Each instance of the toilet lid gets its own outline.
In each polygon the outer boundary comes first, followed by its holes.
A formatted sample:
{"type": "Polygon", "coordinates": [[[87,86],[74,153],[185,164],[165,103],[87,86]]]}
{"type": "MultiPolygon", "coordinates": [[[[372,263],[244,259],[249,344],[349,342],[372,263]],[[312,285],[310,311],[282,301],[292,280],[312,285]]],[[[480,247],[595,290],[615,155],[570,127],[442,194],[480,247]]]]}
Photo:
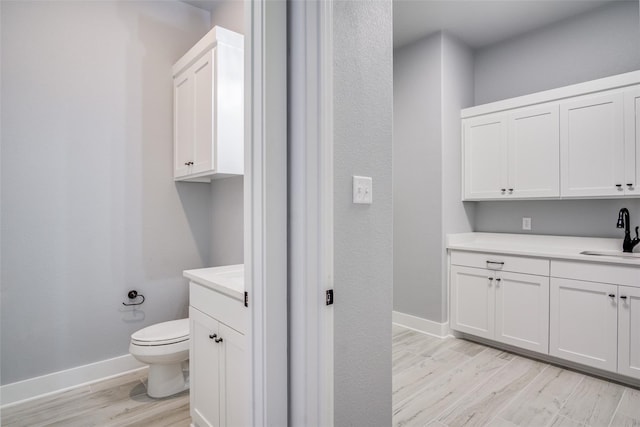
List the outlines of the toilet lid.
{"type": "Polygon", "coordinates": [[[142,329],[131,335],[132,341],[147,343],[168,343],[188,339],[189,335],[189,319],[187,318],[155,324],[142,329]]]}

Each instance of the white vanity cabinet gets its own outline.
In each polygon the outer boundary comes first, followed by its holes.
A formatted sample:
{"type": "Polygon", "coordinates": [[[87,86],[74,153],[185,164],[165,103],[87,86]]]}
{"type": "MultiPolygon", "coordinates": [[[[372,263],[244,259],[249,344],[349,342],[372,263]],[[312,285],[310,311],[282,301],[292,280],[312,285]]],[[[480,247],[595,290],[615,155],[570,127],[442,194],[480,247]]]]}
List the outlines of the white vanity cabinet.
{"type": "Polygon", "coordinates": [[[622,255],[620,239],[500,234],[490,233],[465,233],[448,235],[449,264],[450,328],[455,331],[519,348],[549,355],[558,363],[566,363],[573,367],[577,364],[598,369],[600,375],[614,374],[615,379],[625,381],[640,380],[640,258],[631,257],[583,254],[584,250],[622,255]]]}
{"type": "Polygon", "coordinates": [[[493,254],[458,252],[451,252],[450,284],[451,302],[450,328],[455,330],[546,354],[548,350],[549,287],[549,261],[521,257],[499,256],[493,254]]]}
{"type": "Polygon", "coordinates": [[[189,316],[192,334],[191,339],[190,365],[191,375],[191,415],[195,426],[241,426],[246,425],[245,386],[246,367],[243,362],[245,358],[245,342],[244,335],[196,309],[190,306],[189,316]]]}
{"type": "Polygon", "coordinates": [[[242,290],[244,269],[239,266],[223,267],[185,271],[184,275],[190,279],[190,305],[189,309],[190,327],[190,411],[193,427],[217,426],[224,427],[248,425],[248,379],[247,375],[249,363],[246,347],[247,308],[243,305],[243,294],[242,290]]]}
{"type": "Polygon", "coordinates": [[[551,278],[550,307],[550,354],[567,360],[602,369],[615,372],[617,365],[617,285],[556,278],[551,278]]]}
{"type": "Polygon", "coordinates": [[[618,286],[618,373],[640,379],[640,288],[625,286],[618,286]]]}
{"type": "Polygon", "coordinates": [[[243,36],[220,27],[215,27],[206,35],[173,66],[174,92],[174,180],[209,181],[213,179],[243,174],[244,163],[243,116],[243,89],[244,81],[243,58],[243,36]]]}
{"type": "Polygon", "coordinates": [[[640,379],[640,286],[640,265],[636,267],[554,260],[551,264],[550,354],[571,361],[640,379]]]}

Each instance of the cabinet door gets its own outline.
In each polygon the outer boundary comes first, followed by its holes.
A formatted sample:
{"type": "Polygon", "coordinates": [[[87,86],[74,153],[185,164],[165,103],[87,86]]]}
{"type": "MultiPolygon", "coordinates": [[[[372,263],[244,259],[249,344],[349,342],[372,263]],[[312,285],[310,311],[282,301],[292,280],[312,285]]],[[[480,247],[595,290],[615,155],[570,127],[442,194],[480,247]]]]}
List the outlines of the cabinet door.
{"type": "Polygon", "coordinates": [[[229,427],[242,427],[249,424],[248,411],[248,394],[247,396],[248,385],[247,368],[248,364],[246,350],[245,336],[224,324],[220,324],[220,335],[224,340],[223,342],[221,364],[221,386],[220,395],[221,425],[229,427]]]}
{"type": "Polygon", "coordinates": [[[468,119],[464,121],[463,137],[464,175],[464,199],[494,199],[506,196],[507,178],[507,122],[504,114],[497,114],[468,119]]]}
{"type": "Polygon", "coordinates": [[[584,96],[572,101],[561,103],[560,110],[561,179],[561,196],[566,197],[603,196],[624,196],[624,149],[623,126],[623,93],[618,91],[608,93],[584,96]]]}
{"type": "Polygon", "coordinates": [[[618,373],[640,379],[640,288],[619,286],[618,337],[618,373]]]}
{"type": "Polygon", "coordinates": [[[193,95],[193,79],[190,70],[187,70],[174,79],[174,177],[179,177],[187,175],[191,173],[191,166],[190,162],[193,161],[193,116],[194,112],[193,95]]]}
{"type": "Polygon", "coordinates": [[[625,195],[640,195],[640,86],[636,86],[625,91],[625,105],[624,107],[625,121],[625,195]]]}
{"type": "Polygon", "coordinates": [[[568,360],[606,370],[615,372],[617,363],[617,286],[615,285],[555,278],[551,278],[550,287],[550,354],[568,360]]]}
{"type": "Polygon", "coordinates": [[[190,307],[189,313],[190,321],[190,411],[193,423],[199,427],[220,426],[220,376],[219,371],[222,343],[216,343],[214,339],[219,338],[219,322],[194,308],[190,307]]]}
{"type": "Polygon", "coordinates": [[[451,286],[451,329],[490,339],[494,339],[495,297],[494,286],[495,272],[483,269],[458,266],[451,266],[450,274],[451,286]]]}
{"type": "Polygon", "coordinates": [[[548,354],[549,332],[549,277],[503,272],[496,280],[495,284],[496,290],[496,330],[495,339],[501,342],[530,350],[548,354]]]}
{"type": "Polygon", "coordinates": [[[540,107],[517,110],[509,116],[508,127],[509,131],[508,144],[508,174],[507,195],[511,198],[558,197],[560,193],[559,134],[559,109],[558,104],[540,107]]]}
{"type": "Polygon", "coordinates": [[[194,104],[193,127],[194,125],[194,151],[193,164],[191,173],[196,173],[213,170],[213,148],[214,104],[215,94],[213,93],[214,67],[213,61],[214,61],[213,51],[209,51],[192,66],[193,78],[194,104]]]}

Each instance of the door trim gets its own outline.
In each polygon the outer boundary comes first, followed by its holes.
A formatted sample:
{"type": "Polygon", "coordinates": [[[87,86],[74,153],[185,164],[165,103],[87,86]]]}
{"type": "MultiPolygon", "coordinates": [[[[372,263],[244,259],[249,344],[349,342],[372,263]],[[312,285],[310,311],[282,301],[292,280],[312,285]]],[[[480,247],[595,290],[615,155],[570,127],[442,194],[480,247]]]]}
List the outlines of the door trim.
{"type": "Polygon", "coordinates": [[[275,1],[245,1],[245,141],[244,214],[244,241],[245,287],[249,294],[248,362],[249,366],[250,416],[252,426],[286,426],[288,410],[287,291],[287,2],[275,1]]]}

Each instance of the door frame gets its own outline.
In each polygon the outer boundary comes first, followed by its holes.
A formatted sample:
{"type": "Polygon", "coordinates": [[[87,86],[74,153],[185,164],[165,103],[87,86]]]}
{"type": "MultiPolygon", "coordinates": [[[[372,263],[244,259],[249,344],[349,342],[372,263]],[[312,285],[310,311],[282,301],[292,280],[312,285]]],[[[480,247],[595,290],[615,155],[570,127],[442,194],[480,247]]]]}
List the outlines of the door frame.
{"type": "Polygon", "coordinates": [[[294,1],[289,3],[289,132],[289,327],[289,421],[290,425],[332,426],[334,421],[333,356],[333,305],[326,305],[326,292],[333,289],[333,42],[332,37],[333,1],[294,1]]]}
{"type": "Polygon", "coordinates": [[[245,289],[249,292],[250,319],[248,337],[251,426],[295,425],[304,418],[304,425],[333,426],[333,306],[325,306],[325,291],[333,288],[333,44],[332,36],[333,1],[319,2],[247,1],[245,5],[245,132],[244,224],[245,289]],[[287,34],[293,34],[290,47],[287,34]],[[294,125],[301,133],[293,134],[294,125]]]}
{"type": "Polygon", "coordinates": [[[249,321],[247,344],[249,405],[251,425],[256,427],[271,426],[286,426],[288,417],[287,274],[287,1],[252,1],[248,0],[244,2],[245,34],[245,154],[244,199],[244,241],[245,289],[248,293],[249,321]]]}

